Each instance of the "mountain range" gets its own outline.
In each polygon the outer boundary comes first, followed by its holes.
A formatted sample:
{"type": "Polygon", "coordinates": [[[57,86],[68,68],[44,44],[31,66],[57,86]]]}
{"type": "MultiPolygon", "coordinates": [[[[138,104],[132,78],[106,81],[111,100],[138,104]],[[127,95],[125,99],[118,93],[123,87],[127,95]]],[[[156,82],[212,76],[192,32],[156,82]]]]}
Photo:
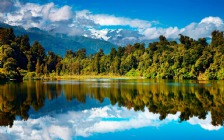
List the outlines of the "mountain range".
{"type": "Polygon", "coordinates": [[[17,26],[12,26],[4,23],[0,23],[0,27],[11,28],[15,29],[14,30],[14,32],[17,36],[27,34],[29,37],[31,45],[32,45],[33,42],[36,41],[40,42],[47,52],[48,51],[52,51],[59,55],[64,56],[67,50],[78,51],[76,50],[84,48],[87,50],[87,54],[93,54],[97,52],[101,49],[105,50],[104,51],[104,53],[108,54],[110,51],[112,47],[117,48],[117,45],[114,45],[114,44],[104,40],[100,39],[95,39],[87,37],[81,36],[70,36],[63,34],[56,34],[38,29],[39,28],[30,28],[26,30],[24,28],[17,26]]]}
{"type": "MultiPolygon", "coordinates": [[[[137,42],[146,44],[145,47],[147,47],[149,43],[153,42],[158,41],[158,39],[154,39],[148,40],[142,39],[143,36],[141,35],[136,31],[125,30],[121,29],[111,30],[106,31],[106,34],[102,35],[96,31],[92,31],[91,35],[87,36],[88,37],[82,36],[71,36],[64,34],[57,33],[53,31],[45,31],[41,30],[38,28],[30,28],[26,30],[22,27],[18,26],[13,26],[3,23],[0,22],[0,27],[11,28],[13,28],[16,35],[22,35],[26,34],[29,36],[31,45],[35,41],[37,41],[41,43],[44,47],[46,51],[52,51],[59,55],[64,56],[67,50],[78,51],[76,50],[84,48],[87,50],[87,54],[93,54],[97,52],[101,49],[103,49],[105,54],[107,54],[110,52],[111,48],[118,48],[118,46],[124,46],[129,44],[133,44],[137,42]]],[[[208,43],[211,43],[211,38],[207,37],[206,39],[208,43]]],[[[178,42],[179,42],[179,39],[169,39],[168,37],[168,40],[174,40],[178,42]]]]}

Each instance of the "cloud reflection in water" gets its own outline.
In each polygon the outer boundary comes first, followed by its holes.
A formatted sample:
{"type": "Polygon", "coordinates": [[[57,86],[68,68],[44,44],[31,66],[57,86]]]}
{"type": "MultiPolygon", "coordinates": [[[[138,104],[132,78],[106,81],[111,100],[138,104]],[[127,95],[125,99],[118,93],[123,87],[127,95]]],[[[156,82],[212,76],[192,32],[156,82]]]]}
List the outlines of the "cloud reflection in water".
{"type": "MultiPolygon", "coordinates": [[[[26,121],[15,121],[12,128],[5,127],[1,127],[0,132],[0,139],[25,139],[29,138],[34,139],[43,139],[47,140],[54,139],[60,139],[69,140],[74,138],[78,136],[84,137],[88,137],[96,133],[102,133],[115,132],[146,127],[155,127],[159,128],[161,126],[175,121],[175,122],[179,121],[179,117],[180,113],[173,115],[168,115],[165,120],[159,121],[159,114],[154,114],[148,111],[143,112],[139,111],[129,110],[124,107],[121,107],[108,105],[107,106],[80,111],[68,111],[67,113],[57,114],[50,116],[43,116],[36,119],[29,119],[26,121]]],[[[210,130],[218,130],[222,128],[221,126],[213,126],[211,123],[211,115],[209,112],[205,120],[201,120],[196,117],[190,118],[187,122],[193,125],[200,125],[203,129],[210,130]]],[[[147,110],[147,108],[144,109],[147,110]]]]}

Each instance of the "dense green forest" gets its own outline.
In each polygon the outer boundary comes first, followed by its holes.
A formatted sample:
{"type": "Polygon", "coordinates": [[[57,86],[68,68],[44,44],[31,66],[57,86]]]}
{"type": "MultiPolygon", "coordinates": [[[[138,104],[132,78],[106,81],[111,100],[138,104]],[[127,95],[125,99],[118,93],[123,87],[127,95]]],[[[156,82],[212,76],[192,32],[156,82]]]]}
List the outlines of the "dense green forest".
{"type": "Polygon", "coordinates": [[[168,41],[165,37],[161,35],[158,42],[151,43],[147,46],[143,43],[136,43],[133,45],[129,45],[122,47],[118,47],[118,49],[112,48],[109,54],[104,54],[104,52],[101,48],[96,54],[87,55],[86,49],[81,49],[74,52],[68,49],[64,58],[52,52],[47,52],[46,54],[44,47],[37,41],[30,45],[28,35],[19,36],[15,36],[13,29],[0,28],[0,79],[9,78],[20,78],[24,76],[27,77],[55,76],[76,75],[112,75],[139,76],[149,78],[178,79],[198,79],[202,80],[217,79],[224,79],[224,39],[223,32],[218,31],[214,31],[211,33],[212,39],[209,45],[204,37],[197,40],[191,38],[180,34],[179,43],[175,41],[168,41]]]}

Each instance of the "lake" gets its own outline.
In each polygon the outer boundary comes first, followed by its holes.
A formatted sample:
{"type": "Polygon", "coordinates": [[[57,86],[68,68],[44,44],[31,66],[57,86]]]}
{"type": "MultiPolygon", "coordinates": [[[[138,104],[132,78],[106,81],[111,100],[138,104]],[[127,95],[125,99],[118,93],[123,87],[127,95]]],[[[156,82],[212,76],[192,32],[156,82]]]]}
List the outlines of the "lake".
{"type": "Polygon", "coordinates": [[[88,79],[84,80],[40,81],[25,81],[21,83],[15,83],[11,82],[0,85],[0,140],[22,139],[47,140],[47,139],[80,140],[91,139],[89,140],[104,139],[111,140],[115,139],[140,140],[159,140],[170,139],[174,140],[178,139],[187,140],[224,140],[224,134],[223,124],[224,116],[224,81],[205,81],[185,80],[181,81],[165,80],[127,79],[88,79]]]}

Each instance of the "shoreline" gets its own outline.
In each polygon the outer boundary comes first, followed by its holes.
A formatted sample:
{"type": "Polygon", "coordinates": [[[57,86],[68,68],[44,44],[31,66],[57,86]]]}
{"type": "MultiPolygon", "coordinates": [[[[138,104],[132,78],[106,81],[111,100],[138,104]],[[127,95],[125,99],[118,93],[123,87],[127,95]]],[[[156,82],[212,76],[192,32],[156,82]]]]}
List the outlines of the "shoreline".
{"type": "Polygon", "coordinates": [[[67,75],[63,76],[55,76],[49,77],[45,76],[39,77],[27,77],[22,80],[74,80],[89,79],[146,79],[146,77],[142,77],[138,76],[134,77],[127,76],[123,76],[107,75],[67,75]]]}
{"type": "Polygon", "coordinates": [[[75,79],[137,79],[135,78],[139,79],[137,77],[133,77],[121,76],[105,75],[72,75],[70,76],[55,76],[55,79],[58,80],[67,80],[72,79],[70,80],[75,79]]]}
{"type": "MultiPolygon", "coordinates": [[[[65,75],[63,76],[48,76],[32,77],[27,77],[23,78],[24,81],[29,80],[74,80],[91,79],[147,79],[162,80],[162,79],[163,78],[150,78],[138,76],[126,76],[110,75],[65,75]]],[[[219,79],[208,80],[210,79],[202,79],[198,78],[196,79],[163,79],[164,80],[194,80],[202,82],[217,80],[219,79]]]]}

